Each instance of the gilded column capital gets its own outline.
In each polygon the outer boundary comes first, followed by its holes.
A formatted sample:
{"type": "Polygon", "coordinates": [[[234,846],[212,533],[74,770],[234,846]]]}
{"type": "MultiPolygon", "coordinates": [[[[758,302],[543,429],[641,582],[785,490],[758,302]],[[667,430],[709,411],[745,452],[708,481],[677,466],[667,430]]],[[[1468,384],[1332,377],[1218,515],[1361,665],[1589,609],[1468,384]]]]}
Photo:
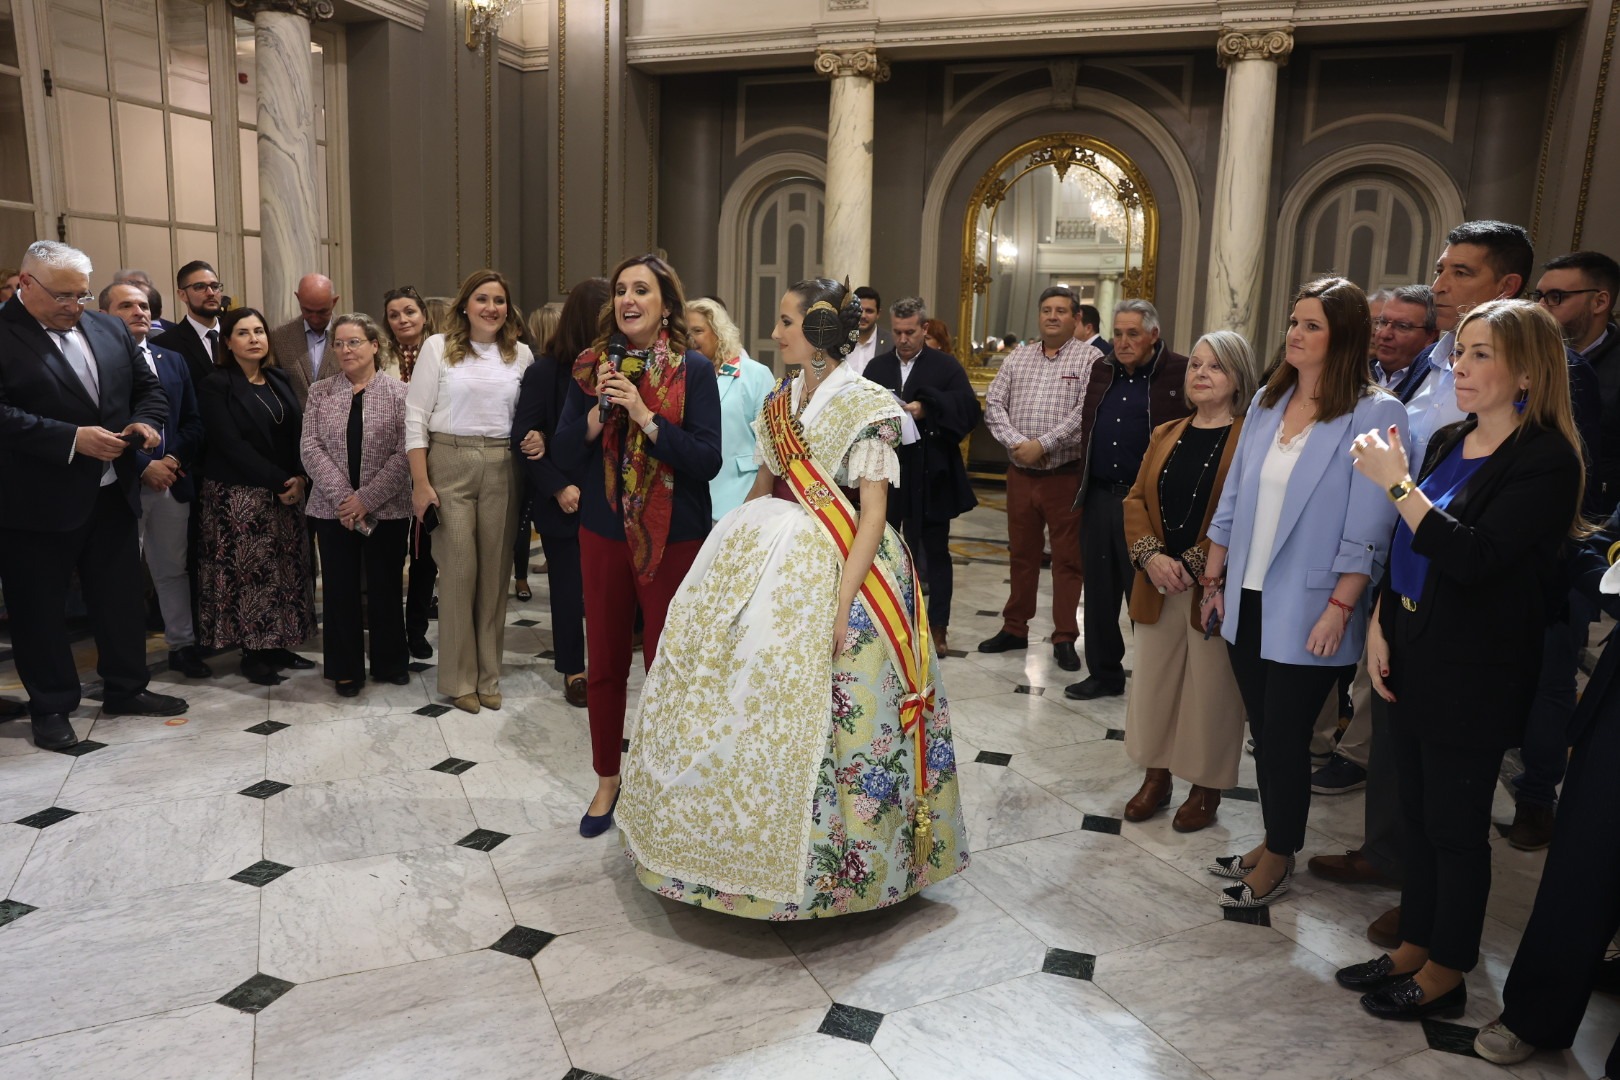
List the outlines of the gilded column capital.
{"type": "Polygon", "coordinates": [[[830,78],[857,76],[871,79],[875,84],[888,81],[891,74],[890,65],[879,58],[875,49],[863,49],[847,51],[839,51],[831,49],[818,49],[814,67],[817,72],[830,78]]]}
{"type": "Polygon", "coordinates": [[[1217,41],[1216,50],[1220,66],[1224,68],[1237,61],[1258,60],[1270,60],[1281,66],[1286,64],[1294,44],[1291,26],[1264,30],[1240,30],[1228,28],[1222,30],[1217,41]]]}
{"type": "Polygon", "coordinates": [[[328,21],[334,17],[335,12],[333,0],[229,0],[230,6],[250,18],[262,12],[277,12],[302,16],[311,22],[328,21]]]}

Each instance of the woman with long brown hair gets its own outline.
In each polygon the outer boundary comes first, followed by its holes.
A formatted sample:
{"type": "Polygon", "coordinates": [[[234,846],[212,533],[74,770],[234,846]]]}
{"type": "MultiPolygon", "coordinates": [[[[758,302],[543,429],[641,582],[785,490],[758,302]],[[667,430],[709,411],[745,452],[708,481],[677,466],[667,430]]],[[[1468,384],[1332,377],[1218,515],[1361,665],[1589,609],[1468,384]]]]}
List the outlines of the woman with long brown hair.
{"type": "MultiPolygon", "coordinates": [[[[408,647],[412,656],[420,661],[432,657],[433,650],[426,637],[430,614],[434,606],[434,588],[437,575],[430,535],[416,523],[410,526],[408,538],[409,574],[405,604],[405,621],[408,647]]],[[[426,302],[414,286],[406,285],[386,291],[384,324],[396,362],[398,379],[409,386],[424,341],[439,330],[429,315],[426,302]]]]}
{"type": "Polygon", "coordinates": [[[438,690],[466,712],[501,708],[500,673],[506,613],[506,582],[520,494],[510,448],[512,422],[522,376],[533,361],[532,352],[518,340],[523,323],[504,277],[486,268],[466,278],[448,314],[444,332],[426,339],[417,358],[406,400],[406,446],[411,470],[413,514],[426,532],[437,522],[440,578],[438,690]]]}

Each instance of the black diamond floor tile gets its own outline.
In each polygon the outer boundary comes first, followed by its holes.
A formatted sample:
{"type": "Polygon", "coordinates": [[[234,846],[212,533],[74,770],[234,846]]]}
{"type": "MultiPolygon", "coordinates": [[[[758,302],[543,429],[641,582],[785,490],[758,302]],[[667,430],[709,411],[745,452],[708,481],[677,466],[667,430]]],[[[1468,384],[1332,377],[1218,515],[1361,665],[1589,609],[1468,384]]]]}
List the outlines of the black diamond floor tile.
{"type": "Polygon", "coordinates": [[[291,726],[285,723],[269,720],[244,730],[248,733],[263,735],[267,736],[291,726]]]}
{"type": "Polygon", "coordinates": [[[77,815],[77,811],[55,806],[17,820],[16,824],[39,829],[43,829],[77,815]]]}
{"type": "Polygon", "coordinates": [[[1046,689],[1045,687],[1034,686],[1026,684],[1020,684],[1015,687],[1015,693],[1033,696],[1044,696],[1046,689]]]}
{"type": "Polygon", "coordinates": [[[1262,906],[1249,908],[1223,908],[1223,917],[1227,921],[1267,927],[1271,925],[1270,908],[1262,906]]]}
{"type": "Polygon", "coordinates": [[[974,760],[979,763],[1001,766],[1006,766],[1010,764],[1011,754],[1007,753],[988,751],[980,751],[974,760]]]}
{"type": "Polygon", "coordinates": [[[958,658],[965,658],[970,654],[965,650],[951,649],[947,649],[942,651],[941,655],[945,657],[958,658]]]}
{"type": "Polygon", "coordinates": [[[291,785],[267,779],[242,790],[237,793],[262,800],[267,799],[288,789],[291,785]]]}
{"type": "Polygon", "coordinates": [[[430,717],[437,717],[445,714],[451,711],[451,707],[443,704],[428,704],[414,711],[414,714],[430,717]]]}
{"type": "Polygon", "coordinates": [[[526,619],[515,620],[511,625],[519,627],[532,627],[538,624],[538,620],[524,618],[526,619]]]}
{"type": "Polygon", "coordinates": [[[1234,787],[1223,792],[1223,797],[1231,800],[1250,802],[1258,802],[1259,798],[1257,790],[1253,788],[1243,787],[1234,787]]]}
{"type": "Polygon", "coordinates": [[[231,880],[241,882],[258,887],[262,887],[291,871],[292,867],[267,860],[262,860],[231,876],[231,880]]]}
{"type": "Polygon", "coordinates": [[[431,767],[432,771],[438,771],[454,775],[458,775],[467,771],[475,766],[476,762],[450,757],[431,767]]]}
{"type": "Polygon", "coordinates": [[[294,983],[261,973],[257,973],[220,998],[217,1003],[248,1013],[258,1013],[294,987],[294,983]]]}
{"type": "Polygon", "coordinates": [[[414,673],[420,673],[432,669],[435,665],[420,661],[416,661],[407,665],[407,670],[414,673]]]}
{"type": "Polygon", "coordinates": [[[1499,836],[1505,838],[1511,831],[1511,823],[1493,821],[1493,825],[1499,836]]]}
{"type": "Polygon", "coordinates": [[[6,899],[0,901],[0,926],[4,926],[36,910],[37,907],[16,900],[6,899]]]}
{"type": "Polygon", "coordinates": [[[455,843],[470,849],[487,852],[492,850],[509,838],[510,834],[484,829],[476,829],[455,843]]]}
{"type": "Polygon", "coordinates": [[[820,1033],[869,1045],[875,1036],[885,1014],[838,1003],[833,1003],[819,1028],[820,1033]]]}
{"type": "Polygon", "coordinates": [[[627,737],[621,740],[621,753],[628,753],[630,748],[630,741],[627,737]]]}
{"type": "Polygon", "coordinates": [[[975,614],[982,617],[998,617],[1002,614],[1000,611],[990,610],[979,610],[975,612],[975,614]]]}
{"type": "Polygon", "coordinates": [[[1122,729],[1115,729],[1109,728],[1106,733],[1106,739],[1112,741],[1124,741],[1126,732],[1122,729]]]}
{"type": "Polygon", "coordinates": [[[1042,972],[1083,980],[1091,980],[1094,975],[1096,956],[1057,948],[1048,948],[1045,955],[1042,972]]]}
{"type": "Polygon", "coordinates": [[[530,960],[555,939],[556,935],[540,930],[517,925],[512,928],[490,947],[491,950],[530,960]]]}
{"type": "Polygon", "coordinates": [[[83,740],[69,747],[54,751],[63,755],[75,757],[83,756],[101,749],[105,748],[107,744],[102,743],[91,740],[83,740]]]}
{"type": "Polygon", "coordinates": [[[536,654],[536,658],[546,660],[555,660],[556,654],[554,650],[547,649],[536,654]]]}
{"type": "Polygon", "coordinates": [[[1474,1027],[1428,1018],[1421,1021],[1422,1029],[1430,1049],[1452,1054],[1469,1057],[1479,1057],[1474,1048],[1474,1040],[1480,1030],[1474,1027]]]}
{"type": "Polygon", "coordinates": [[[1082,830],[1118,835],[1121,831],[1121,819],[1107,816],[1087,814],[1083,817],[1082,830]]]}

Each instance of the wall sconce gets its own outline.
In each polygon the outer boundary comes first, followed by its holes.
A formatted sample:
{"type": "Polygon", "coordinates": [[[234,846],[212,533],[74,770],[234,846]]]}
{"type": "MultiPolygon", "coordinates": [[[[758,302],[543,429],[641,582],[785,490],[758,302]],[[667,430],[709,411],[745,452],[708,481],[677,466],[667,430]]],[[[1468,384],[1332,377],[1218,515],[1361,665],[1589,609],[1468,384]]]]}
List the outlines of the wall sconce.
{"type": "Polygon", "coordinates": [[[465,44],[468,49],[481,52],[496,36],[503,22],[517,6],[519,0],[464,0],[465,34],[465,44]]]}

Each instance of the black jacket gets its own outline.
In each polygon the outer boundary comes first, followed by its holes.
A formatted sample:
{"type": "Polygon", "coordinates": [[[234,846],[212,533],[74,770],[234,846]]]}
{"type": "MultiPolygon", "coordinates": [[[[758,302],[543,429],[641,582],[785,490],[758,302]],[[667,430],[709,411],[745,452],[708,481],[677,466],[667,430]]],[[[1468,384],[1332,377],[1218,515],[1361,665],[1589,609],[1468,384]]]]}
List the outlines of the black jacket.
{"type": "Polygon", "coordinates": [[[564,401],[573,382],[570,364],[561,364],[548,355],[539,355],[524,374],[514,416],[511,444],[531,497],[533,523],[542,535],[576,535],[581,514],[564,512],[554,497],[556,493],[571,485],[583,488],[585,465],[566,472],[558,463],[552,448],[564,401]],[[539,460],[530,460],[518,449],[523,437],[531,430],[542,432],[548,451],[539,460]]]}
{"type": "Polygon", "coordinates": [[[1620,502],[1620,325],[1612,322],[1607,325],[1607,336],[1601,345],[1585,357],[1596,374],[1600,404],[1600,435],[1589,449],[1595,460],[1595,489],[1588,501],[1589,508],[1602,516],[1612,513],[1620,502]]]}
{"type": "MultiPolygon", "coordinates": [[[[90,346],[97,369],[99,396],[94,400],[53,339],[15,296],[0,308],[0,513],[6,528],[43,532],[67,532],[84,525],[95,509],[105,462],[73,452],[78,427],[98,426],[117,433],[133,422],[143,422],[162,432],[168,416],[168,405],[160,382],[137,351],[125,325],[115,317],[84,311],[78,326],[90,346]]],[[[113,462],[118,485],[135,515],[140,516],[139,474],[141,466],[133,450],[127,450],[113,462]]]]}
{"type": "Polygon", "coordinates": [[[960,446],[982,419],[982,407],[961,363],[947,353],[923,346],[903,387],[900,378],[900,360],[892,349],[875,357],[865,370],[864,377],[898,394],[904,403],[921,402],[925,412],[917,422],[920,438],[917,443],[897,449],[901,465],[901,483],[898,497],[888,500],[888,519],[897,529],[907,516],[920,516],[925,523],[944,523],[974,508],[978,504],[969,482],[960,446]]]}
{"type": "Polygon", "coordinates": [[[173,324],[165,331],[150,338],[152,344],[181,354],[184,358],[195,387],[200,390],[202,383],[216,371],[214,359],[207,342],[198,336],[197,332],[187,319],[183,318],[178,322],[173,324]]]}
{"type": "Polygon", "coordinates": [[[233,368],[216,370],[199,388],[199,401],[209,450],[205,475],[218,483],[262,487],[279,494],[288,480],[304,473],[297,451],[301,434],[302,411],[286,374],[277,368],[262,368],[268,386],[275,391],[289,426],[277,438],[277,427],[266,407],[256,399],[245,375],[233,368]]]}

